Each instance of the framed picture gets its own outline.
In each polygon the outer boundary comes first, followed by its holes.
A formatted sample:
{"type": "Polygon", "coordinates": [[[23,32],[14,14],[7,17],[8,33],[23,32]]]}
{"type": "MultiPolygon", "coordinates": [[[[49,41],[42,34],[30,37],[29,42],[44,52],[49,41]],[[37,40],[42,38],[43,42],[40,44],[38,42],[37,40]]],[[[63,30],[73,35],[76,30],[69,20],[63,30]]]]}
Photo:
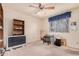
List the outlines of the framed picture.
{"type": "Polygon", "coordinates": [[[76,23],[75,21],[71,23],[71,31],[77,31],[77,21],[76,23]]]}

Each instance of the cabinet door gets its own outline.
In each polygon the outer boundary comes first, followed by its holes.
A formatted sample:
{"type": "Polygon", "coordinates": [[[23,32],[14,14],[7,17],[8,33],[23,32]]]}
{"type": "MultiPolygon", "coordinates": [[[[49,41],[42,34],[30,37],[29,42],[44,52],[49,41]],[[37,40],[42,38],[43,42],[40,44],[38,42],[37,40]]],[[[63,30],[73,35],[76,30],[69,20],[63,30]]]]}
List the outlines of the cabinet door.
{"type": "Polygon", "coordinates": [[[0,48],[4,47],[3,46],[3,13],[2,4],[0,4],[0,48]]]}
{"type": "Polygon", "coordinates": [[[2,4],[0,4],[0,17],[3,17],[3,13],[2,4]]]}
{"type": "Polygon", "coordinates": [[[3,42],[1,40],[0,42],[0,48],[4,47],[3,46],[3,42]]]}

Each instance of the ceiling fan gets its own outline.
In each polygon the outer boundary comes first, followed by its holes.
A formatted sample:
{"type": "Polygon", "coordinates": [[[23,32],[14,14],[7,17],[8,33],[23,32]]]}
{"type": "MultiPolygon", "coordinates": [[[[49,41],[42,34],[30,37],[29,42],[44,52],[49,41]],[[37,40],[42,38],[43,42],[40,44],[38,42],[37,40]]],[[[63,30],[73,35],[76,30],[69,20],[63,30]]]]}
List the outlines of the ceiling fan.
{"type": "Polygon", "coordinates": [[[38,8],[39,9],[38,13],[40,10],[46,9],[50,9],[48,10],[52,9],[51,10],[56,8],[53,6],[46,6],[45,4],[39,3],[38,4],[34,5],[36,4],[32,5],[28,5],[31,7],[38,8]]]}

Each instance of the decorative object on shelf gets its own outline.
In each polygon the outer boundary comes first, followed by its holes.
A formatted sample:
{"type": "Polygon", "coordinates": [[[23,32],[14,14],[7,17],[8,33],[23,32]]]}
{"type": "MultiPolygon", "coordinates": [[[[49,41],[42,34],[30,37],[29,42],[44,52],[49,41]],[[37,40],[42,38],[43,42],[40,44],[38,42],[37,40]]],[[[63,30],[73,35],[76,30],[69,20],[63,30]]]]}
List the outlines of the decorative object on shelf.
{"type": "Polygon", "coordinates": [[[24,22],[25,21],[21,20],[14,19],[13,22],[13,35],[24,35],[24,22]]]}

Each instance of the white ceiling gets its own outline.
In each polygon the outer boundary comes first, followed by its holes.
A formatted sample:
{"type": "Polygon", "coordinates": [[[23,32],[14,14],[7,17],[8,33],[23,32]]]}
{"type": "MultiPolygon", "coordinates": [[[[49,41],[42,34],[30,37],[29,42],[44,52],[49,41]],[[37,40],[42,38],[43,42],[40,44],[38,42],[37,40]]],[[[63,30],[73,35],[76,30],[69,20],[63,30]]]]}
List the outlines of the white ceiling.
{"type": "Polygon", "coordinates": [[[76,8],[76,7],[79,7],[79,4],[78,3],[48,3],[48,4],[45,4],[46,6],[54,6],[55,7],[55,9],[51,9],[50,11],[49,9],[44,9],[44,10],[41,10],[39,11],[39,9],[36,8],[33,8],[33,7],[29,7],[29,5],[31,5],[32,3],[4,3],[3,5],[6,7],[11,8],[11,9],[14,9],[18,11],[31,15],[31,16],[37,16],[37,17],[41,17],[41,18],[43,17],[44,18],[44,17],[49,17],[53,15],[55,15],[63,12],[69,11],[70,9],[76,8]],[[38,11],[39,11],[39,12],[38,11]],[[37,13],[38,12],[38,13],[37,13]]]}

